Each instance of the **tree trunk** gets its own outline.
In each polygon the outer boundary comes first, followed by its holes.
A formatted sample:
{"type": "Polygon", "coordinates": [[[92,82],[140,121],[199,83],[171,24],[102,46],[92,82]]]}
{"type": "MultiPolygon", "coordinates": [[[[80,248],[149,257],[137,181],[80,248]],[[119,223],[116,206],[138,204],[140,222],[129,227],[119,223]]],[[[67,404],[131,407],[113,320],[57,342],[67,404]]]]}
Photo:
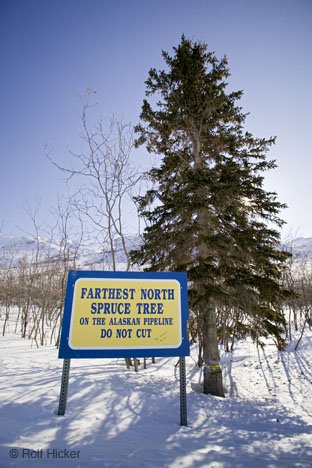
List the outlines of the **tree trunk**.
{"type": "MultiPolygon", "coordinates": [[[[210,394],[217,396],[224,397],[224,393],[222,379],[222,371],[220,365],[220,359],[218,347],[216,314],[214,305],[211,300],[207,304],[202,304],[203,324],[203,334],[202,348],[204,367],[204,382],[203,393],[210,394]]],[[[192,141],[193,145],[194,166],[201,171],[204,166],[204,161],[201,152],[201,138],[200,131],[197,131],[195,136],[192,141]]],[[[206,206],[202,206],[198,213],[198,223],[202,230],[203,235],[211,224],[209,211],[206,206]]],[[[206,259],[209,253],[206,241],[202,238],[199,244],[199,253],[201,258],[206,259]]],[[[205,200],[206,195],[204,186],[198,186],[198,196],[205,200]]]]}
{"type": "Polygon", "coordinates": [[[204,382],[203,393],[217,396],[224,397],[224,392],[222,378],[222,372],[220,364],[220,358],[218,346],[216,316],[214,304],[209,303],[204,306],[203,315],[203,349],[204,371],[204,382]]]}

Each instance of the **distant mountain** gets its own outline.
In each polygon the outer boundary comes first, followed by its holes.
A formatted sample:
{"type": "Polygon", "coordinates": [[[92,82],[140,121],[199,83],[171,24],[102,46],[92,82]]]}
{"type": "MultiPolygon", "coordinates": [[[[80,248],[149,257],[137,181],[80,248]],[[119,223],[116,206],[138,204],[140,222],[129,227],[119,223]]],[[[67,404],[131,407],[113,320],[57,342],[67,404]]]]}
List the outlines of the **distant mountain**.
{"type": "Polygon", "coordinates": [[[284,243],[284,247],[295,255],[302,256],[310,258],[312,258],[312,237],[307,238],[303,237],[298,237],[288,242],[284,243]]]}
{"type": "MultiPolygon", "coordinates": [[[[43,263],[49,260],[56,260],[62,256],[62,245],[56,241],[51,241],[41,238],[38,239],[24,236],[0,236],[0,264],[15,266],[21,259],[25,258],[31,260],[36,258],[36,253],[39,252],[39,261],[43,263]]],[[[69,257],[77,256],[77,262],[80,266],[94,268],[99,267],[101,270],[104,266],[108,266],[113,262],[108,243],[83,243],[79,245],[74,241],[68,242],[66,252],[69,257]]],[[[114,244],[116,262],[119,264],[122,270],[127,258],[124,253],[120,239],[117,239],[114,244]]],[[[128,251],[138,246],[140,242],[139,236],[128,236],[126,239],[126,246],[128,251]]]]}

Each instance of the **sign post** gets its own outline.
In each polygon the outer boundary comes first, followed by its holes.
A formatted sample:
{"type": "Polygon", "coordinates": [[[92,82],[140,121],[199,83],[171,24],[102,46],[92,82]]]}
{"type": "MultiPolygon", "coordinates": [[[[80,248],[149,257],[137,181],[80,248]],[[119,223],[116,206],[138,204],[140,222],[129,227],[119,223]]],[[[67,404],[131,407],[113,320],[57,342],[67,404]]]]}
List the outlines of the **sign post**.
{"type": "Polygon", "coordinates": [[[64,415],[65,413],[67,401],[68,387],[69,380],[70,364],[70,359],[64,359],[61,383],[60,397],[59,400],[58,415],[64,415]]]}
{"type": "Polygon", "coordinates": [[[186,425],[186,399],[185,356],[189,354],[189,343],[187,337],[188,299],[186,273],[152,272],[114,272],[92,271],[70,271],[68,277],[59,354],[64,361],[58,415],[65,414],[71,358],[115,358],[180,356],[180,364],[181,425],[186,425]]]}
{"type": "Polygon", "coordinates": [[[183,426],[187,426],[187,406],[186,385],[186,376],[185,361],[185,357],[181,356],[179,361],[180,373],[180,425],[183,426]]]}

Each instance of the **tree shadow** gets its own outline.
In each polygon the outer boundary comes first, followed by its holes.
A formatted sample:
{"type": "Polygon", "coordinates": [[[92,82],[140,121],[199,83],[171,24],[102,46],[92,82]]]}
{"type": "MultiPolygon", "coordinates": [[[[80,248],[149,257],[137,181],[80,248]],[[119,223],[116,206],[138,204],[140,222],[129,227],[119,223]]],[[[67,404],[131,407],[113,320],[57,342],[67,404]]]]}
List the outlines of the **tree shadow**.
{"type": "MultiPolygon", "coordinates": [[[[189,427],[180,427],[179,422],[179,388],[174,370],[174,359],[172,378],[162,373],[162,366],[137,373],[125,370],[121,363],[111,361],[100,365],[80,361],[73,362],[70,375],[68,406],[64,417],[53,414],[57,407],[61,374],[61,367],[39,372],[32,379],[32,387],[41,390],[32,394],[31,389],[27,392],[27,382],[16,384],[24,398],[3,405],[0,410],[0,419],[6,429],[1,435],[1,459],[5,467],[25,465],[25,458],[9,459],[9,448],[50,449],[65,449],[80,450],[80,460],[57,460],[67,466],[93,467],[143,467],[208,466],[212,463],[218,463],[225,467],[254,465],[265,444],[274,450],[266,450],[261,459],[272,465],[280,459],[283,463],[288,460],[305,461],[308,448],[302,456],[304,449],[302,439],[310,429],[300,419],[289,415],[282,410],[275,414],[268,414],[264,402],[251,402],[217,398],[203,395],[190,391],[192,380],[188,374],[188,389],[189,427]],[[296,438],[296,445],[288,446],[288,453],[283,451],[283,444],[278,442],[288,438],[296,438]]],[[[37,460],[39,466],[55,466],[56,461],[52,459],[37,460]]],[[[191,369],[191,375],[197,377],[191,369]]]]}

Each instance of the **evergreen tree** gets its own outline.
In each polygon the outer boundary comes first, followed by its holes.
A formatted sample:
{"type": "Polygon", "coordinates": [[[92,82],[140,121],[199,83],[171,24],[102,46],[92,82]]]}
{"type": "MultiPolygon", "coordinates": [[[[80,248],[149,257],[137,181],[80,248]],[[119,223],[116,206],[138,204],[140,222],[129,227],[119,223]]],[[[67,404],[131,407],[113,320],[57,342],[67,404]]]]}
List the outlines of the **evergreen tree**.
{"type": "Polygon", "coordinates": [[[275,138],[259,139],[243,129],[246,117],[235,103],[242,97],[242,91],[225,93],[229,71],[226,57],[218,60],[205,43],[191,41],[183,36],[171,57],[166,51],[162,53],[166,66],[165,70],[150,69],[146,85],[146,96],[152,99],[143,101],[140,124],[136,127],[137,145],[146,145],[147,151],[162,156],[160,164],[148,171],[153,187],[137,200],[140,212],[146,221],[142,246],[131,254],[133,262],[150,271],[188,271],[190,308],[196,319],[203,350],[204,370],[204,393],[224,396],[219,356],[216,313],[218,306],[229,305],[248,314],[254,336],[263,333],[272,333],[281,340],[284,322],[279,303],[288,293],[280,287],[280,276],[287,254],[279,250],[279,233],[277,229],[283,222],[278,216],[283,205],[277,201],[276,193],[266,192],[263,187],[263,172],[276,166],[265,157],[275,138]]]}

